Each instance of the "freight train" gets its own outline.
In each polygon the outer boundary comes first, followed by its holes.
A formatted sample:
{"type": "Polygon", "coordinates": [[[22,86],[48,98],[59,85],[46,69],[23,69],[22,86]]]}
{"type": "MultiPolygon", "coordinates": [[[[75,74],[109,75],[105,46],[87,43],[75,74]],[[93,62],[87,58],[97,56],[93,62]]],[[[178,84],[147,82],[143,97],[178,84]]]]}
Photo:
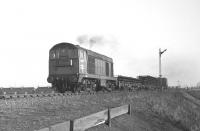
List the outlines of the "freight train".
{"type": "Polygon", "coordinates": [[[49,54],[49,75],[47,81],[53,85],[51,86],[60,92],[70,91],[74,92],[87,91],[91,92],[95,91],[100,91],[125,90],[129,90],[147,88],[154,88],[167,87],[167,78],[157,78],[149,76],[139,76],[136,78],[121,76],[114,77],[114,72],[113,59],[104,55],[95,52],[70,43],[60,43],[55,45],[50,49],[49,54]]]}

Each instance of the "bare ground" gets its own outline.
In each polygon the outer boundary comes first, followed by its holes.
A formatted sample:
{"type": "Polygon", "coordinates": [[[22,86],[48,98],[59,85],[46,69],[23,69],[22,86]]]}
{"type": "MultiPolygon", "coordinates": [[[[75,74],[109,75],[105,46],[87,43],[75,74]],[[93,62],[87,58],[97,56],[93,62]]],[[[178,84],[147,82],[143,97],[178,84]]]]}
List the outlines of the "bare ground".
{"type": "Polygon", "coordinates": [[[103,130],[124,131],[124,130],[139,131],[190,131],[200,131],[200,102],[199,105],[196,98],[184,91],[176,90],[167,90],[165,91],[144,91],[134,92],[128,93],[128,92],[105,94],[94,95],[86,96],[88,95],[66,96],[59,96],[39,98],[31,98],[25,99],[23,98],[14,100],[0,100],[0,131],[27,131],[41,128],[57,123],[69,120],[78,118],[100,111],[109,107],[114,107],[130,103],[132,106],[132,116],[126,115],[116,118],[112,120],[112,127],[108,127],[108,126],[104,124],[90,129],[88,130],[95,130],[99,131],[103,130]]]}

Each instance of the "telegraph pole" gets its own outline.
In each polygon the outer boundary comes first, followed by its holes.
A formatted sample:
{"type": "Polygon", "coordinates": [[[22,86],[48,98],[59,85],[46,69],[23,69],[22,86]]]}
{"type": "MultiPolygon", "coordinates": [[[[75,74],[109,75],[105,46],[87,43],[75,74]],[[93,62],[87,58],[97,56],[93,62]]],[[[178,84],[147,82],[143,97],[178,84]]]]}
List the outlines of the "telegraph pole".
{"type": "Polygon", "coordinates": [[[160,84],[162,87],[162,80],[161,79],[162,77],[161,70],[162,72],[161,67],[161,55],[168,49],[166,49],[162,51],[161,52],[161,48],[159,48],[159,72],[160,84]]]}

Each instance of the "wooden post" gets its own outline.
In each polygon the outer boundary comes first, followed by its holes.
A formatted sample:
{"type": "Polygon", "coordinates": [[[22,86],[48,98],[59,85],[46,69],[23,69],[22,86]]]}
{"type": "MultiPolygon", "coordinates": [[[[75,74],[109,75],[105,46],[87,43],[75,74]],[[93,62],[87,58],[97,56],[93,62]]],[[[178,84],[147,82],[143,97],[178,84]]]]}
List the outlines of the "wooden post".
{"type": "Polygon", "coordinates": [[[74,131],[74,121],[72,120],[70,120],[70,131],[74,131]]]}
{"type": "Polygon", "coordinates": [[[111,126],[111,119],[110,108],[108,108],[108,118],[107,123],[110,128],[111,126]]]}
{"type": "Polygon", "coordinates": [[[128,114],[131,115],[131,105],[129,103],[128,108],[128,114]]]}

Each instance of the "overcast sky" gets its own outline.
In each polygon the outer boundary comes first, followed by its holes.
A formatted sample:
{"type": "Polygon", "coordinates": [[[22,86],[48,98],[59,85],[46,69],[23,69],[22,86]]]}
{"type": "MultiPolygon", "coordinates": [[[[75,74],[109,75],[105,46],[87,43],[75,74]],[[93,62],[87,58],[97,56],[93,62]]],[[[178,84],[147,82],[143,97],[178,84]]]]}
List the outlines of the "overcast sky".
{"type": "Polygon", "coordinates": [[[200,0],[1,0],[0,3],[0,80],[0,86],[6,87],[9,86],[27,86],[48,85],[47,81],[48,71],[48,51],[53,45],[62,42],[70,42],[78,45],[77,37],[84,35],[89,37],[98,36],[102,37],[103,41],[97,43],[91,47],[86,44],[82,44],[82,46],[106,55],[112,57],[114,61],[114,71],[115,75],[126,75],[134,77],[141,75],[149,75],[158,76],[158,48],[168,49],[162,56],[162,73],[164,77],[167,77],[170,85],[177,85],[178,81],[183,85],[196,85],[200,80],[200,0]]]}

